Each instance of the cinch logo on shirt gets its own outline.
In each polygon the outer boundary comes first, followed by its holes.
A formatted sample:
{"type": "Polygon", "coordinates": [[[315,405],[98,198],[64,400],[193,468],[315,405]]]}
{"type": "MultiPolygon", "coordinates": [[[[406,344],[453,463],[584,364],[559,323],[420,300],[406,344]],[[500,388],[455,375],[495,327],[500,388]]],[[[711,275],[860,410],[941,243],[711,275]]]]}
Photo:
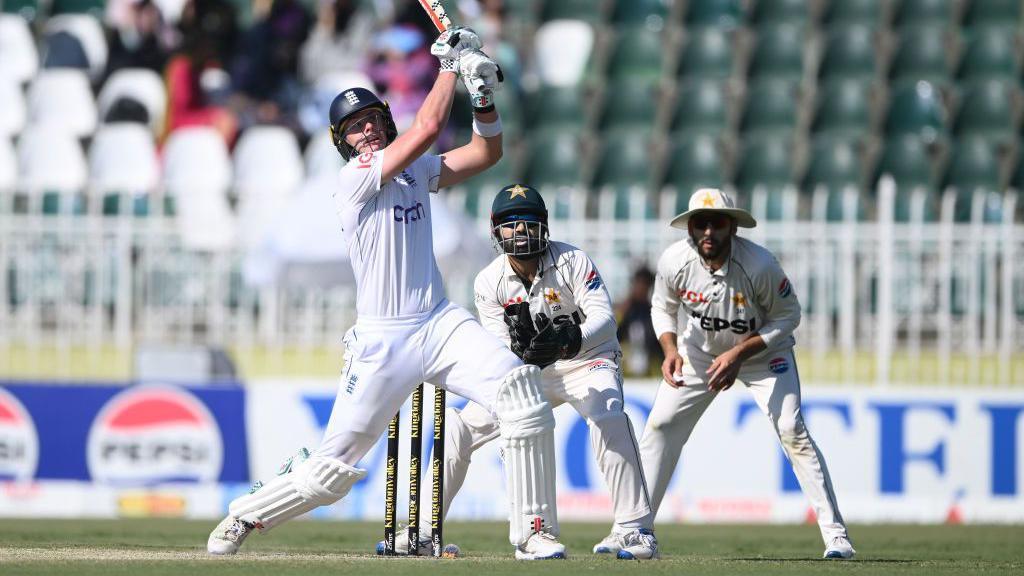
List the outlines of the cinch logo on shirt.
{"type": "Polygon", "coordinates": [[[414,207],[407,208],[400,205],[393,206],[394,221],[405,223],[415,222],[421,219],[425,218],[425,212],[422,203],[418,202],[414,207]]]}
{"type": "Polygon", "coordinates": [[[692,311],[691,316],[699,321],[700,326],[703,330],[715,332],[728,329],[737,334],[741,334],[756,331],[756,317],[749,320],[737,319],[731,321],[715,317],[704,316],[692,311]]]}
{"type": "Polygon", "coordinates": [[[677,295],[681,300],[685,300],[691,303],[707,303],[709,302],[703,293],[690,290],[684,288],[677,291],[677,295]]]}

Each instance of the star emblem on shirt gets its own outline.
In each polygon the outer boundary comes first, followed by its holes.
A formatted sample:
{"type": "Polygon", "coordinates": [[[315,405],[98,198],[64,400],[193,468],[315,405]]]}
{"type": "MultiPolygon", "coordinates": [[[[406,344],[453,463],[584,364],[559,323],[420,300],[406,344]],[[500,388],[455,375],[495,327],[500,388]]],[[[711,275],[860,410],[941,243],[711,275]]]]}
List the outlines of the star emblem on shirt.
{"type": "Polygon", "coordinates": [[[526,196],[527,189],[522,186],[517,184],[517,185],[510,189],[510,200],[516,197],[521,195],[525,200],[526,196]]]}
{"type": "Polygon", "coordinates": [[[738,307],[745,307],[747,301],[743,294],[738,291],[732,298],[733,303],[738,307]]]}

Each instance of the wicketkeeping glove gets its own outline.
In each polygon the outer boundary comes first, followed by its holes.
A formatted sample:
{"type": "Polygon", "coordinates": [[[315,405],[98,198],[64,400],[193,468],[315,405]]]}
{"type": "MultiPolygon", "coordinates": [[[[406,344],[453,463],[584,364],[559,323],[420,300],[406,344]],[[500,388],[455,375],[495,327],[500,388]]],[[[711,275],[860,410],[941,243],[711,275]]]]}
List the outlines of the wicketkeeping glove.
{"type": "Polygon", "coordinates": [[[511,345],[511,349],[518,357],[523,358],[526,350],[529,346],[530,342],[537,333],[533,325],[528,302],[513,303],[505,307],[504,314],[504,321],[508,327],[511,345]]]}
{"type": "Polygon", "coordinates": [[[580,327],[568,316],[560,316],[556,320],[564,320],[564,322],[555,322],[558,324],[556,331],[560,343],[562,347],[560,359],[569,359],[573,358],[579,353],[582,343],[582,335],[580,327]]]}
{"type": "Polygon", "coordinates": [[[546,315],[539,313],[536,317],[537,334],[533,338],[523,356],[523,361],[528,364],[535,365],[542,369],[560,359],[563,347],[560,341],[559,336],[554,324],[546,315]]]}

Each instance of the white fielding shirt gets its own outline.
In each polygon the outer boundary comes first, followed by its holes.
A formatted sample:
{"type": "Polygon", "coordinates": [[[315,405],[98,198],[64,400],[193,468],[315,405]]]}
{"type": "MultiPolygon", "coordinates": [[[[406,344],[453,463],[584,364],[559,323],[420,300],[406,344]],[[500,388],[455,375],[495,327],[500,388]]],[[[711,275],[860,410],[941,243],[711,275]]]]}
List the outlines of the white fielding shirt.
{"type": "Polygon", "coordinates": [[[651,310],[652,322],[658,337],[667,332],[678,333],[681,352],[698,351],[713,357],[720,355],[749,337],[751,333],[758,332],[767,346],[757,357],[793,346],[795,342],[792,333],[800,322],[801,308],[793,288],[774,255],[764,247],[734,235],[730,255],[723,267],[713,273],[705,266],[692,240],[687,238],[673,244],[666,249],[658,263],[651,310]],[[684,324],[686,330],[678,330],[684,324]]]}
{"type": "Polygon", "coordinates": [[[478,274],[474,282],[475,301],[482,325],[506,344],[511,345],[508,328],[504,321],[504,308],[509,304],[528,301],[534,323],[539,312],[551,319],[568,315],[581,328],[582,342],[579,353],[574,359],[557,361],[553,366],[558,366],[565,362],[593,359],[604,354],[620,352],[620,347],[616,335],[616,325],[608,292],[595,265],[583,251],[566,243],[551,241],[548,250],[541,255],[537,273],[529,291],[512,268],[507,255],[501,254],[478,274]]]}
{"type": "Polygon", "coordinates": [[[427,154],[420,157],[387,182],[380,183],[385,150],[355,156],[339,171],[339,185],[333,195],[336,209],[339,216],[357,286],[357,317],[377,317],[392,318],[413,317],[432,311],[444,298],[443,282],[435,260],[432,242],[429,193],[436,193],[441,166],[441,157],[427,154]]]}

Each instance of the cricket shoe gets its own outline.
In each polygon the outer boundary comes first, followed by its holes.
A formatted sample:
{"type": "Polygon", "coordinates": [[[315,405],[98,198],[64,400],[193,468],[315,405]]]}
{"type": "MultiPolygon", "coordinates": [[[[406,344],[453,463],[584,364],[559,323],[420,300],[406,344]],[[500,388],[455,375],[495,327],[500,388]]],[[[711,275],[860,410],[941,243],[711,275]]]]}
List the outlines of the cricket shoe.
{"type": "MultiPolygon", "coordinates": [[[[403,527],[396,533],[395,540],[395,555],[409,555],[409,546],[408,527],[403,527]]],[[[432,556],[433,548],[431,537],[421,534],[419,536],[419,546],[418,555],[425,556],[432,556]]],[[[385,551],[385,541],[381,540],[376,544],[376,555],[384,555],[385,551]]]]}
{"type": "Polygon", "coordinates": [[[565,546],[559,542],[555,536],[545,532],[533,533],[525,543],[520,545],[515,548],[515,558],[518,560],[533,560],[566,559],[565,546]]]}
{"type": "Polygon", "coordinates": [[[856,552],[852,546],[848,538],[844,536],[836,536],[831,539],[824,552],[823,558],[828,559],[839,559],[843,560],[852,559],[856,552]]]}
{"type": "Polygon", "coordinates": [[[623,548],[623,535],[618,533],[613,530],[611,533],[593,547],[593,554],[616,554],[623,548]]]}
{"type": "Polygon", "coordinates": [[[232,555],[236,553],[248,535],[255,530],[255,526],[229,515],[219,523],[209,536],[207,545],[208,553],[215,555],[232,555]]]}
{"type": "Polygon", "coordinates": [[[648,529],[637,529],[620,536],[621,540],[621,546],[616,555],[617,559],[638,560],[642,560],[657,559],[660,555],[657,540],[652,530],[648,529]]]}

